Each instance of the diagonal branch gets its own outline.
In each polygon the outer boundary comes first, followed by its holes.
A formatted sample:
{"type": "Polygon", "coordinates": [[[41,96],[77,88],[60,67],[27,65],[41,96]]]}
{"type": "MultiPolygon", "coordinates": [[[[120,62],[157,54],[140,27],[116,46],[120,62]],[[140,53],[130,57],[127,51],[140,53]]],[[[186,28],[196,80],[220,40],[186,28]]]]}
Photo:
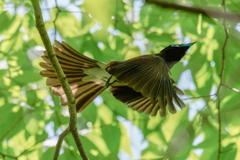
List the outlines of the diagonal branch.
{"type": "Polygon", "coordinates": [[[3,140],[16,126],[23,120],[25,116],[31,113],[31,110],[28,111],[19,118],[6,132],[7,133],[5,133],[0,137],[0,141],[4,141],[3,140]]]}
{"type": "Polygon", "coordinates": [[[1,152],[0,151],[0,154],[4,160],[6,156],[7,157],[12,159],[16,159],[17,160],[19,158],[11,155],[5,154],[1,152]]]}
{"type": "Polygon", "coordinates": [[[223,84],[221,85],[235,92],[240,93],[240,90],[239,90],[235,88],[230,87],[227,85],[225,84],[223,84]]]}
{"type": "MultiPolygon", "coordinates": [[[[88,160],[88,158],[85,152],[79,137],[78,138],[77,125],[77,116],[76,112],[75,99],[73,95],[69,85],[66,77],[57,59],[56,55],[53,50],[50,40],[47,34],[46,29],[44,24],[40,7],[38,0],[31,0],[35,14],[36,26],[46,49],[48,56],[55,71],[63,89],[67,97],[68,103],[68,107],[70,116],[69,129],[72,134],[80,154],[81,154],[82,159],[87,160],[88,160]]],[[[55,152],[59,151],[56,146],[56,148],[55,152]]],[[[58,147],[61,146],[60,144],[58,147]]],[[[58,153],[54,153],[57,154],[58,156],[58,153]]]]}
{"type": "Polygon", "coordinates": [[[207,6],[202,7],[198,7],[188,4],[183,4],[179,3],[171,2],[160,0],[146,0],[146,2],[151,3],[163,8],[169,8],[177,10],[182,10],[188,12],[199,14],[201,14],[204,16],[212,18],[220,19],[225,18],[223,19],[239,22],[240,20],[240,15],[230,12],[223,11],[219,9],[215,8],[205,7],[207,6]]]}
{"type": "Polygon", "coordinates": [[[59,156],[60,150],[63,140],[69,133],[70,132],[69,127],[67,128],[60,134],[57,142],[55,151],[54,155],[53,160],[57,160],[58,156],[59,156]]]}

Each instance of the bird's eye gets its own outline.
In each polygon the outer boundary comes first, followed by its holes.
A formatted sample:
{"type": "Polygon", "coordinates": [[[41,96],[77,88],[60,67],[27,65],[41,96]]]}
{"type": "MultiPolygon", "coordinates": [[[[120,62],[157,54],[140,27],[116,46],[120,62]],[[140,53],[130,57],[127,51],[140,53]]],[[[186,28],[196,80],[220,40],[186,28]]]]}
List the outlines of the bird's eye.
{"type": "Polygon", "coordinates": [[[180,47],[180,45],[176,44],[172,44],[171,47],[180,47]]]}

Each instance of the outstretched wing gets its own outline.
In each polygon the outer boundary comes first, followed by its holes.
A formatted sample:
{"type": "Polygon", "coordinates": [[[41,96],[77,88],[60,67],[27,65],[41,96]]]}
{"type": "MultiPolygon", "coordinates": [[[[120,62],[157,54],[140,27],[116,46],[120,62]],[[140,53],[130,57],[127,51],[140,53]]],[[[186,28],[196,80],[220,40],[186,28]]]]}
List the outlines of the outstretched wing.
{"type": "MultiPolygon", "coordinates": [[[[147,107],[150,107],[158,103],[158,108],[164,111],[166,110],[166,105],[168,105],[169,111],[172,113],[176,113],[176,109],[173,103],[173,100],[181,108],[185,107],[185,105],[177,95],[176,93],[177,91],[179,95],[184,93],[173,85],[173,81],[169,75],[169,69],[163,58],[156,55],[145,55],[139,57],[133,58],[126,61],[114,61],[109,63],[107,68],[107,72],[116,77],[120,81],[125,83],[135,91],[140,92],[142,96],[147,98],[152,103],[147,107]]],[[[166,114],[160,114],[163,116],[166,114]]]]}

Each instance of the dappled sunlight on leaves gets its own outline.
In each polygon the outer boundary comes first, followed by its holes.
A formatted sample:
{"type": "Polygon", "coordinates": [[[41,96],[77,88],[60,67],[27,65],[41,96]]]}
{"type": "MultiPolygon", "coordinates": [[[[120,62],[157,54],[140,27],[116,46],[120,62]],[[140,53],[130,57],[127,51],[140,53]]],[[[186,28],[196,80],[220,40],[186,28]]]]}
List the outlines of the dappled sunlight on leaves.
{"type": "MultiPolygon", "coordinates": [[[[101,94],[101,100],[91,104],[78,115],[78,132],[84,147],[90,159],[159,159],[163,158],[176,159],[214,159],[240,159],[240,130],[239,126],[240,102],[240,77],[239,22],[227,20],[224,28],[222,18],[212,18],[205,15],[161,7],[138,0],[101,0],[97,1],[89,0],[78,1],[73,0],[65,2],[55,1],[40,1],[47,31],[53,43],[54,39],[65,41],[75,49],[81,53],[102,62],[107,62],[115,60],[120,61],[141,55],[158,53],[164,48],[171,44],[181,44],[191,42],[197,42],[180,61],[171,70],[171,76],[179,88],[184,90],[186,96],[181,96],[187,106],[174,114],[169,113],[163,119],[158,115],[153,117],[134,111],[114,98],[108,90],[101,94]],[[223,47],[226,39],[225,27],[229,35],[225,48],[223,47]],[[222,56],[225,50],[225,57],[222,56]]],[[[0,28],[0,130],[0,158],[11,159],[10,155],[18,159],[51,159],[54,152],[54,146],[59,135],[68,125],[69,117],[67,108],[60,106],[58,97],[53,96],[50,89],[46,86],[45,79],[38,74],[42,69],[38,64],[42,61],[39,57],[41,50],[36,55],[28,49],[44,46],[35,27],[35,21],[30,2],[14,1],[1,1],[3,8],[0,14],[1,23],[0,28]]],[[[71,136],[67,136],[64,140],[59,159],[79,159],[77,149],[71,136]]],[[[222,10],[221,1],[189,1],[175,0],[181,4],[190,4],[194,6],[211,7],[222,10]]],[[[227,2],[226,7],[229,12],[234,13],[239,9],[238,0],[227,2]]]]}

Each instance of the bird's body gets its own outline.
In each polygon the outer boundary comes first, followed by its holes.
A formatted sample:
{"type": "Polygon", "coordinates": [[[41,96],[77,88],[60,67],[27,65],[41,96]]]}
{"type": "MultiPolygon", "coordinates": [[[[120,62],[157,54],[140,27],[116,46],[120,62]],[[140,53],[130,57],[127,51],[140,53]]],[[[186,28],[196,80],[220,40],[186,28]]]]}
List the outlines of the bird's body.
{"type": "MultiPolygon", "coordinates": [[[[76,99],[76,108],[79,113],[95,98],[107,88],[110,86],[110,90],[115,98],[121,101],[134,110],[155,116],[159,110],[160,116],[166,116],[166,106],[168,106],[170,113],[176,113],[176,110],[173,101],[182,109],[186,106],[176,94],[184,94],[180,89],[174,86],[174,81],[169,77],[171,67],[182,58],[187,50],[193,43],[178,45],[171,45],[161,51],[160,53],[151,55],[144,55],[124,61],[114,61],[107,63],[100,62],[85,56],[79,53],[66,43],[56,41],[56,46],[54,49],[60,64],[66,76],[72,90],[73,94],[76,99]]],[[[46,69],[40,73],[43,77],[47,77],[47,85],[51,87],[54,95],[60,96],[61,105],[67,105],[67,99],[58,79],[45,52],[45,56],[42,56],[45,62],[41,62],[39,65],[46,69]]]]}

